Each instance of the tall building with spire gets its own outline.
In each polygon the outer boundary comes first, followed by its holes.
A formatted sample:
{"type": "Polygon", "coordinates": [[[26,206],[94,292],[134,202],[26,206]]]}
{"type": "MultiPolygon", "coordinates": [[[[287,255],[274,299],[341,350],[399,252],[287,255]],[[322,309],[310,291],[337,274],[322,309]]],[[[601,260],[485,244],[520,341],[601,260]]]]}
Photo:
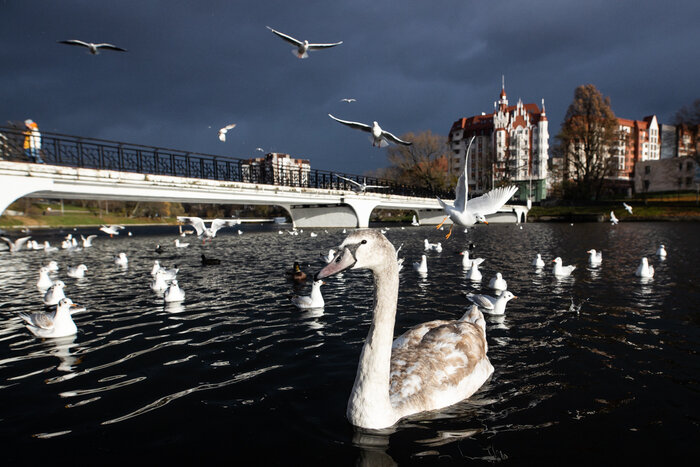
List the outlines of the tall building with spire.
{"type": "Polygon", "coordinates": [[[503,82],[498,101],[494,102],[494,112],[489,114],[483,112],[479,115],[462,118],[454,122],[449,133],[449,143],[452,153],[447,164],[451,173],[458,177],[466,168],[470,194],[485,193],[494,187],[505,183],[518,185],[519,189],[516,195],[519,199],[537,201],[546,197],[547,189],[547,167],[549,144],[548,124],[543,98],[541,110],[535,103],[525,104],[519,99],[516,105],[509,105],[503,82]],[[472,136],[475,138],[468,156],[466,152],[472,136]]]}

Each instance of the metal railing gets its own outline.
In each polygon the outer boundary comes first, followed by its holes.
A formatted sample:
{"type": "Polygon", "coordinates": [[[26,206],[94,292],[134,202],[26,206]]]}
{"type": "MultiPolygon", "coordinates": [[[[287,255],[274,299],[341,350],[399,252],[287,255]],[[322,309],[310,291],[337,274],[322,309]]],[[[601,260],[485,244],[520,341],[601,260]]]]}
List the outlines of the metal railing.
{"type": "MultiPolygon", "coordinates": [[[[310,188],[352,190],[358,187],[339,177],[344,177],[358,182],[386,187],[375,191],[381,193],[430,198],[436,197],[453,198],[453,193],[400,184],[392,180],[300,167],[291,167],[257,161],[253,158],[245,159],[213,155],[98,139],[42,132],[40,155],[44,163],[62,166],[112,170],[146,174],[163,175],[214,180],[310,188]]],[[[29,153],[24,148],[26,134],[24,129],[0,127],[0,160],[35,162],[29,153]]]]}

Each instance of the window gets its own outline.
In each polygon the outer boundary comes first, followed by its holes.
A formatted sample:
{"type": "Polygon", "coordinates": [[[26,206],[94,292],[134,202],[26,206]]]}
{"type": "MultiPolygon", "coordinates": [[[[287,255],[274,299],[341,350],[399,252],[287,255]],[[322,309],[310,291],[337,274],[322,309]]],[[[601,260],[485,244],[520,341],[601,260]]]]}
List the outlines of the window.
{"type": "Polygon", "coordinates": [[[686,180],[686,186],[690,187],[692,184],[692,179],[693,181],[692,177],[687,177],[686,180]]]}
{"type": "Polygon", "coordinates": [[[686,169],[689,171],[691,171],[693,167],[693,165],[691,161],[688,161],[686,165],[686,169]]]}
{"type": "Polygon", "coordinates": [[[650,181],[648,180],[644,180],[643,186],[644,184],[644,190],[647,191],[649,190],[650,185],[650,181]]]}
{"type": "Polygon", "coordinates": [[[644,168],[644,173],[646,174],[650,174],[651,170],[651,166],[647,165],[644,168]]]}

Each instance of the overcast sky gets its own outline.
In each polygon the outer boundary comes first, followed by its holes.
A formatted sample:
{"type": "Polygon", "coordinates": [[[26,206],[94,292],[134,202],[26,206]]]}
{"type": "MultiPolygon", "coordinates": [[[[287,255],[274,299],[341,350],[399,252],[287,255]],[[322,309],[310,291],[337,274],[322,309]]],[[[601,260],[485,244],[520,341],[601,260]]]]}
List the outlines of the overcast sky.
{"type": "Polygon", "coordinates": [[[388,165],[385,149],[373,148],[365,134],[332,121],[328,115],[370,124],[374,120],[396,135],[427,130],[446,136],[455,119],[493,110],[504,74],[509,103],[546,103],[552,143],[577,85],[592,83],[611,100],[615,115],[635,120],[654,113],[662,123],[669,122],[678,109],[700,97],[700,1],[540,0],[521,1],[431,0],[392,1],[370,0],[332,1],[199,0],[195,1],[0,0],[0,123],[34,118],[41,130],[245,158],[260,155],[256,147],[310,159],[312,167],[356,173],[388,165]],[[338,47],[310,53],[309,59],[299,60],[290,53],[292,47],[269,31],[266,25],[309,42],[345,42],[338,47]],[[106,42],[128,49],[127,53],[105,51],[94,57],[81,48],[56,43],[67,39],[106,42]],[[237,122],[224,144],[216,138],[219,127],[237,122]],[[340,103],[341,98],[356,98],[355,104],[340,103]]]}

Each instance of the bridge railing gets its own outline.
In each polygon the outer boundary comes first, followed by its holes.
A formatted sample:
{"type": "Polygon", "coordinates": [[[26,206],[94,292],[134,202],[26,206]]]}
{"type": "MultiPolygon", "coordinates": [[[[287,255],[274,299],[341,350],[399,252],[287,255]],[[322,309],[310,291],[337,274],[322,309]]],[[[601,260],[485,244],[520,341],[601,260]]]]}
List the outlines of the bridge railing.
{"type": "MultiPolygon", "coordinates": [[[[353,180],[361,184],[382,186],[378,190],[370,187],[368,191],[408,196],[452,198],[452,193],[401,184],[389,179],[362,176],[315,169],[305,165],[296,166],[283,158],[276,163],[263,158],[242,159],[98,139],[42,132],[40,155],[45,163],[62,166],[111,170],[146,174],[165,175],[203,179],[311,188],[346,190],[357,190],[357,186],[341,177],[353,180]]],[[[30,153],[24,148],[27,135],[24,129],[0,127],[0,159],[33,162],[30,153]]]]}

